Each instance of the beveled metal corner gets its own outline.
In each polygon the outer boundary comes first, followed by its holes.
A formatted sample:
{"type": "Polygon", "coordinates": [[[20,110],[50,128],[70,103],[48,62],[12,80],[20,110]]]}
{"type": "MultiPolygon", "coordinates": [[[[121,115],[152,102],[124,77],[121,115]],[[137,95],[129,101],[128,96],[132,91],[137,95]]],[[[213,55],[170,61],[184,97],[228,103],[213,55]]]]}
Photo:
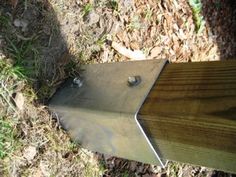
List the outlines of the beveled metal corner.
{"type": "Polygon", "coordinates": [[[73,79],[69,79],[61,89],[55,94],[50,102],[50,108],[58,114],[61,124],[70,134],[73,139],[79,142],[82,146],[91,150],[132,160],[163,166],[165,162],[161,159],[149,140],[137,119],[137,114],[145,99],[159,75],[167,60],[148,60],[146,61],[140,61],[98,64],[87,65],[83,66],[82,78],[79,87],[73,84],[73,79]],[[133,77],[137,75],[141,79],[138,84],[130,85],[129,77],[133,77]]]}

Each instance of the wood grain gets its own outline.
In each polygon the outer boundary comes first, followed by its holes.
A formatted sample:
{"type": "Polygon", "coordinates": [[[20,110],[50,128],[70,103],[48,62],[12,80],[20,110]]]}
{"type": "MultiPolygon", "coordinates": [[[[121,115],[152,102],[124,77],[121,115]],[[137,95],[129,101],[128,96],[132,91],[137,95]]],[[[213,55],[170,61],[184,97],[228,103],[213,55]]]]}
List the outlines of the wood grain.
{"type": "Polygon", "coordinates": [[[144,103],[138,115],[138,117],[148,136],[163,158],[188,163],[207,166],[227,171],[236,172],[236,60],[229,61],[173,64],[166,65],[144,103]]]}

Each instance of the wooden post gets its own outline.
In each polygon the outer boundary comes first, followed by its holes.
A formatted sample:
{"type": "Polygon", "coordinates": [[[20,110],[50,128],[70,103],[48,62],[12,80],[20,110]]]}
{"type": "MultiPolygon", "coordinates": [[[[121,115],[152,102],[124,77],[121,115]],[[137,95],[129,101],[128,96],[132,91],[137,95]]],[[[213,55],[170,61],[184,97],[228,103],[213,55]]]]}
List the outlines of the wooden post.
{"type": "Polygon", "coordinates": [[[206,166],[232,172],[236,172],[236,60],[222,61],[194,63],[170,64],[166,65],[140,110],[138,117],[148,136],[156,148],[164,159],[165,159],[206,166]]]}

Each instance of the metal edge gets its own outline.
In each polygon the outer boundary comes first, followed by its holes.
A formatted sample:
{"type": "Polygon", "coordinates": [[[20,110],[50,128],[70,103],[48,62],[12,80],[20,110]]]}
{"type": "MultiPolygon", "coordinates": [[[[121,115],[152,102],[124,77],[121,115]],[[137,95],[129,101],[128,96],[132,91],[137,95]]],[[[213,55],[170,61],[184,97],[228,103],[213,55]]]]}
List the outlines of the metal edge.
{"type": "Polygon", "coordinates": [[[147,142],[154,154],[160,163],[163,169],[165,167],[168,161],[164,162],[163,162],[153,146],[151,142],[147,136],[139,121],[138,120],[137,116],[143,104],[146,99],[146,98],[150,92],[154,85],[156,80],[157,80],[161,72],[168,61],[169,60],[165,59],[165,62],[162,63],[161,70],[160,68],[158,75],[157,73],[156,79],[150,87],[149,91],[148,91],[140,105],[137,110],[134,117],[135,118],[135,122],[136,122],[139,128],[147,142]]]}

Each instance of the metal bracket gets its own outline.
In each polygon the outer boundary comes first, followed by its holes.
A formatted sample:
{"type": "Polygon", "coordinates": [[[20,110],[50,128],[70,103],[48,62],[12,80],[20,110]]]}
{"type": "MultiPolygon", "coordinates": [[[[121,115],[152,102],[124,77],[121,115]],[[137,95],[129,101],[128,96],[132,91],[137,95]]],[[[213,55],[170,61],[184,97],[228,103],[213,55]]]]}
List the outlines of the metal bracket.
{"type": "Polygon", "coordinates": [[[61,89],[55,94],[50,103],[50,108],[54,110],[59,116],[61,124],[70,134],[73,139],[79,142],[82,146],[91,150],[128,159],[134,160],[147,163],[159,165],[163,167],[165,163],[159,156],[146,135],[137,118],[137,114],[144,101],[158,77],[167,60],[149,60],[147,61],[142,61],[126,62],[99,64],[85,65],[83,69],[83,82],[77,79],[73,80],[69,79],[61,89]],[[75,87],[75,84],[80,85],[75,87]]]}

